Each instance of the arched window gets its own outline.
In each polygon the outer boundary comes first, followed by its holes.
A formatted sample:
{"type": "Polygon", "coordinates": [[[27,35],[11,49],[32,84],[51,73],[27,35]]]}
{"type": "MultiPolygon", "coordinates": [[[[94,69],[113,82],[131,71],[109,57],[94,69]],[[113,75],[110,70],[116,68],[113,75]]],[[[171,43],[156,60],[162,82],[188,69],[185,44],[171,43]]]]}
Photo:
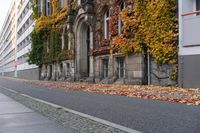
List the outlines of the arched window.
{"type": "Polygon", "coordinates": [[[110,14],[110,10],[109,9],[105,12],[104,19],[104,37],[105,39],[109,39],[109,26],[110,14]]]}
{"type": "Polygon", "coordinates": [[[119,35],[122,34],[122,25],[123,27],[122,20],[122,11],[125,7],[125,2],[121,2],[119,5],[119,14],[118,27],[118,31],[119,35]]]}

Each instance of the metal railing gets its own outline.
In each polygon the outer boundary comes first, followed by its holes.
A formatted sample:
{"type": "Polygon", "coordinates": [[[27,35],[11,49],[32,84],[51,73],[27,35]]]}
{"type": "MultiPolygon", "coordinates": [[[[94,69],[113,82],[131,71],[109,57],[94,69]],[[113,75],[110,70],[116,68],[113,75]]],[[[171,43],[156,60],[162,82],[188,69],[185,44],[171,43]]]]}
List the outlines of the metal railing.
{"type": "Polygon", "coordinates": [[[196,10],[198,11],[188,12],[190,13],[184,13],[180,15],[182,16],[188,16],[196,14],[200,14],[200,10],[196,10]]]}

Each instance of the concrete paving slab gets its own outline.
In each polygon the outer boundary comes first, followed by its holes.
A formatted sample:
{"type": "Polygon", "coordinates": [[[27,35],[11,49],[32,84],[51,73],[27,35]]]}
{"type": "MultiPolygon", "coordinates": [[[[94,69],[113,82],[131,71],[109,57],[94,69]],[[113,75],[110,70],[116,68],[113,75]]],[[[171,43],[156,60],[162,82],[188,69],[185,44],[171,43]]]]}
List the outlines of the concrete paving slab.
{"type": "Polygon", "coordinates": [[[6,102],[0,102],[0,115],[5,114],[20,113],[34,112],[32,110],[26,107],[21,104],[18,103],[14,101],[10,101],[6,102]]]}
{"type": "Polygon", "coordinates": [[[17,102],[16,102],[12,99],[2,94],[0,94],[0,115],[5,114],[17,113],[30,112],[34,112],[28,108],[27,108],[21,104],[17,102]]]}
{"type": "Polygon", "coordinates": [[[16,127],[2,128],[0,131],[0,133],[72,133],[72,131],[66,129],[55,124],[50,123],[49,125],[49,123],[47,124],[32,125],[30,126],[22,126],[16,127]]]}
{"type": "Polygon", "coordinates": [[[0,102],[10,101],[14,101],[12,99],[0,93],[0,102]]]}
{"type": "Polygon", "coordinates": [[[27,126],[31,125],[40,124],[50,123],[49,119],[46,118],[41,115],[34,112],[32,113],[26,113],[14,114],[0,115],[0,132],[2,128],[9,127],[23,126],[27,126]]]}
{"type": "Polygon", "coordinates": [[[6,96],[0,93],[0,133],[72,133],[72,131],[64,128],[51,121],[45,117],[37,113],[21,104],[6,96]]]}

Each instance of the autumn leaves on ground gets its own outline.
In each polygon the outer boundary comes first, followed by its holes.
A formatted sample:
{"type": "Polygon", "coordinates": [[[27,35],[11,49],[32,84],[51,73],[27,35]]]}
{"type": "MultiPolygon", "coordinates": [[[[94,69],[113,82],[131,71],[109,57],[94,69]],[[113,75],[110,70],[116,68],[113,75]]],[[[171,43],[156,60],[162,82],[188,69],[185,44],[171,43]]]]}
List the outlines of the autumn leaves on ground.
{"type": "Polygon", "coordinates": [[[14,79],[12,80],[17,80],[21,82],[23,82],[27,84],[32,84],[41,86],[45,86],[49,88],[59,88],[69,90],[67,89],[73,90],[91,92],[99,93],[103,94],[118,95],[124,96],[141,98],[146,99],[151,99],[156,100],[167,101],[175,103],[181,103],[189,105],[200,105],[200,89],[195,89],[189,88],[191,89],[186,89],[174,87],[169,87],[151,86],[147,86],[129,85],[125,85],[105,84],[98,84],[82,82],[73,82],[75,83],[68,82],[64,82],[44,81],[38,81],[24,80],[14,79]]]}

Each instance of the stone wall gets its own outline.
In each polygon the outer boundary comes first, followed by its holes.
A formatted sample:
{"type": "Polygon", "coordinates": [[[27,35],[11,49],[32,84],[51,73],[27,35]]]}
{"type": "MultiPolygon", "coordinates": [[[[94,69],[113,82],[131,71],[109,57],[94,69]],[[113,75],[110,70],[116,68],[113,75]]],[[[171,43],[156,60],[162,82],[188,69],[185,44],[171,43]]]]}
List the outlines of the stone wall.
{"type": "Polygon", "coordinates": [[[62,81],[74,81],[74,68],[73,61],[69,60],[67,61],[63,61],[59,63],[49,64],[44,64],[41,69],[41,80],[45,80],[62,81]]]}
{"type": "Polygon", "coordinates": [[[29,69],[25,70],[17,71],[17,77],[22,79],[37,80],[39,79],[39,69],[37,68],[33,69],[29,69]]]}
{"type": "Polygon", "coordinates": [[[13,71],[9,72],[4,72],[4,76],[11,77],[15,77],[15,72],[13,71]]]}
{"type": "Polygon", "coordinates": [[[142,84],[143,72],[143,70],[144,62],[141,54],[132,54],[134,55],[130,55],[126,57],[126,64],[127,72],[126,70],[127,79],[125,79],[125,83],[128,84],[142,84]]]}
{"type": "Polygon", "coordinates": [[[151,75],[150,76],[151,80],[151,84],[154,85],[163,86],[167,86],[176,85],[177,83],[177,82],[170,79],[173,69],[172,71],[172,65],[166,65],[168,64],[161,65],[157,65],[152,59],[151,61],[151,70],[150,68],[151,72],[150,71],[151,75]]]}
{"type": "Polygon", "coordinates": [[[143,72],[143,59],[141,55],[142,54],[134,54],[127,56],[122,55],[124,54],[115,54],[113,55],[104,55],[95,57],[95,82],[106,83],[126,84],[142,84],[143,72]],[[117,60],[119,57],[123,57],[124,59],[124,78],[118,78],[117,69],[117,60]],[[109,59],[108,72],[108,76],[107,78],[103,78],[103,64],[102,60],[104,59],[109,59]]]}

